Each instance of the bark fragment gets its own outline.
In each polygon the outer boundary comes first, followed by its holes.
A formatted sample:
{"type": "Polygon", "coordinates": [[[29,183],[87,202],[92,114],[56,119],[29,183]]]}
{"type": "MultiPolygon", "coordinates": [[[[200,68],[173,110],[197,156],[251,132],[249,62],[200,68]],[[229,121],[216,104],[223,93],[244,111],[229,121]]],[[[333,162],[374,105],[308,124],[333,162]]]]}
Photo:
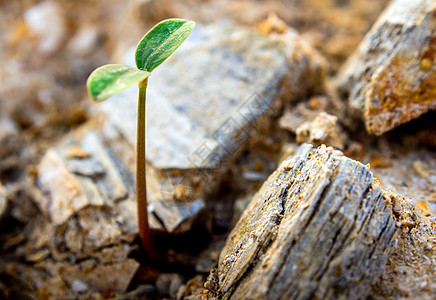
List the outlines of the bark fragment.
{"type": "Polygon", "coordinates": [[[395,237],[393,245],[393,250],[384,269],[380,282],[375,285],[371,294],[376,299],[386,299],[391,298],[400,299],[434,299],[436,288],[436,219],[432,216],[428,217],[420,213],[414,206],[411,200],[392,193],[385,193],[392,204],[395,218],[397,222],[397,226],[401,228],[401,233],[395,237]]]}
{"type": "Polygon", "coordinates": [[[220,257],[218,267],[218,288],[215,292],[227,298],[236,299],[244,298],[255,299],[310,299],[314,297],[336,299],[342,297],[349,299],[365,298],[370,291],[368,287],[378,278],[388,257],[389,245],[396,231],[390,208],[378,184],[369,169],[360,163],[342,156],[340,152],[321,146],[315,150],[308,144],[301,146],[295,155],[282,163],[253,198],[229,237],[220,257]]]}

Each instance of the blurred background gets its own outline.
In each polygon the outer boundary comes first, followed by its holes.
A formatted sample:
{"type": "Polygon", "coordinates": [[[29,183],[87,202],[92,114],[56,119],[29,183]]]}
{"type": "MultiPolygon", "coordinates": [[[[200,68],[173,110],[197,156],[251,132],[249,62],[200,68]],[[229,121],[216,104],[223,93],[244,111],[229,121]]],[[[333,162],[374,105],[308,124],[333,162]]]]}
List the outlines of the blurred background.
{"type": "Polygon", "coordinates": [[[341,63],[355,48],[388,1],[384,0],[290,0],[265,1],[247,0],[238,1],[222,0],[187,0],[183,1],[165,0],[108,0],[104,1],[90,0],[75,1],[59,0],[38,1],[34,0],[1,0],[0,5],[0,132],[0,178],[3,183],[15,180],[22,170],[15,170],[16,160],[34,163],[40,150],[72,128],[86,121],[88,108],[91,103],[86,94],[85,83],[90,72],[102,64],[120,62],[127,49],[133,46],[152,25],[165,18],[180,17],[194,20],[198,23],[210,23],[222,20],[230,20],[246,26],[255,27],[270,14],[274,13],[288,25],[294,28],[328,59],[331,73],[335,73],[341,63]],[[38,140],[36,147],[23,146],[38,140]]]}
{"type": "MultiPolygon", "coordinates": [[[[15,256],[9,249],[25,238],[17,234],[38,211],[26,189],[26,182],[36,176],[36,167],[46,151],[67,134],[90,120],[90,110],[93,104],[86,92],[86,79],[95,68],[108,63],[121,63],[126,52],[155,24],[163,19],[177,17],[193,20],[199,24],[207,24],[228,21],[263,32],[262,22],[273,14],[286,25],[293,28],[327,59],[329,76],[334,76],[343,62],[354,50],[387,4],[389,0],[277,0],[273,1],[243,0],[94,0],[71,1],[67,0],[0,0],[0,184],[16,201],[9,204],[7,218],[0,218],[0,243],[3,252],[8,252],[7,260],[13,260],[15,256]]],[[[0,217],[6,209],[6,202],[0,198],[0,217]]]]}
{"type": "Polygon", "coordinates": [[[23,166],[36,162],[40,154],[48,145],[71,129],[85,122],[88,118],[87,111],[91,102],[88,98],[85,89],[86,78],[95,68],[106,63],[119,63],[127,49],[133,46],[152,25],[165,18],[178,17],[194,20],[198,23],[210,23],[229,19],[245,26],[255,27],[270,14],[274,13],[288,25],[294,28],[329,60],[331,74],[335,73],[339,66],[355,48],[388,1],[384,0],[290,0],[265,1],[247,0],[238,1],[222,0],[108,0],[104,1],[90,0],[75,1],[59,0],[38,1],[34,0],[1,0],[0,5],[0,121],[0,180],[5,184],[23,175],[23,166]]]}

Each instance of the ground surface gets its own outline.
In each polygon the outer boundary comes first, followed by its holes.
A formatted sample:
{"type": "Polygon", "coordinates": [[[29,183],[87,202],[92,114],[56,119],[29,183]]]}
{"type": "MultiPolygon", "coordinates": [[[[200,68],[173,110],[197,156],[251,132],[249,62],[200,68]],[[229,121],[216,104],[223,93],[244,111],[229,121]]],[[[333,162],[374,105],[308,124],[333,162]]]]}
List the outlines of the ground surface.
{"type": "MultiPolygon", "coordinates": [[[[226,20],[261,31],[268,30],[262,22],[273,13],[287,25],[292,27],[326,58],[329,75],[327,81],[334,76],[341,65],[357,46],[388,2],[376,0],[234,1],[227,0],[145,1],[98,0],[75,1],[60,0],[50,2],[57,18],[33,18],[30,9],[43,1],[27,0],[12,1],[0,0],[0,144],[0,298],[23,299],[56,297],[57,291],[35,288],[32,282],[38,275],[38,264],[44,264],[45,253],[39,252],[32,262],[23,251],[23,245],[36,239],[26,235],[28,224],[38,224],[41,214],[35,203],[29,183],[36,175],[36,167],[46,151],[68,134],[89,121],[92,104],[86,93],[85,86],[86,78],[95,67],[112,62],[120,62],[126,51],[137,42],[150,26],[162,19],[170,17],[182,17],[202,23],[215,23],[226,20]]],[[[127,237],[129,249],[119,252],[113,244],[91,260],[77,261],[78,269],[65,269],[63,273],[83,271],[97,263],[109,267],[101,273],[114,272],[123,273],[123,269],[112,269],[117,261],[129,261],[130,266],[141,265],[133,278],[125,278],[112,284],[124,290],[128,299],[139,295],[162,298],[200,294],[209,271],[213,267],[224,240],[251,194],[257,190],[266,176],[276,168],[283,153],[295,151],[297,143],[306,141],[294,129],[324,111],[335,114],[329,107],[330,94],[326,91],[288,107],[272,126],[277,134],[268,140],[261,136],[248,146],[257,149],[255,153],[248,151],[237,160],[231,170],[228,181],[224,180],[215,202],[208,207],[208,219],[213,221],[203,223],[184,235],[163,237],[160,243],[163,248],[176,245],[168,254],[164,263],[153,263],[144,258],[134,237],[127,237]],[[288,112],[291,116],[288,123],[285,117],[288,112]],[[110,255],[117,252],[126,256],[110,255]]],[[[405,196],[415,223],[397,240],[395,253],[390,259],[385,272],[373,292],[374,298],[428,296],[436,289],[434,274],[436,250],[434,242],[436,204],[435,113],[429,113],[419,119],[404,125],[381,137],[368,136],[361,127],[350,129],[339,124],[340,137],[331,142],[349,157],[370,164],[375,176],[385,189],[405,196]],[[410,244],[417,245],[412,252],[410,244]],[[426,249],[426,255],[417,255],[426,249]]],[[[61,286],[62,279],[46,273],[43,279],[62,294],[62,290],[74,290],[80,294],[85,288],[81,281],[69,286],[61,286]]],[[[50,257],[50,268],[58,270],[66,267],[57,261],[60,257],[50,257]]],[[[92,296],[103,298],[117,296],[112,289],[92,296]]],[[[105,280],[112,282],[113,278],[96,274],[90,281],[105,280]]]]}

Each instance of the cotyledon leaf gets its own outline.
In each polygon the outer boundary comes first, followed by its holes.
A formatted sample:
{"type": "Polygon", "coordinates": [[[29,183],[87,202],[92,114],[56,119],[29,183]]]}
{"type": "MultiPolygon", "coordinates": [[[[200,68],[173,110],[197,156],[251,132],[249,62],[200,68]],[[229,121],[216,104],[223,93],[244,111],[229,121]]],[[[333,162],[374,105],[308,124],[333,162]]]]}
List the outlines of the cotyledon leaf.
{"type": "Polygon", "coordinates": [[[135,59],[138,69],[150,72],[153,70],[169,57],[183,42],[188,36],[194,27],[195,26],[195,22],[182,19],[167,19],[157,24],[148,32],[147,32],[139,43],[136,50],[135,59]]]}
{"type": "Polygon", "coordinates": [[[150,74],[149,72],[136,69],[125,65],[117,64],[109,64],[98,68],[92,72],[87,81],[87,87],[90,94],[95,101],[101,101],[116,93],[121,91],[147,78],[150,74]]]}

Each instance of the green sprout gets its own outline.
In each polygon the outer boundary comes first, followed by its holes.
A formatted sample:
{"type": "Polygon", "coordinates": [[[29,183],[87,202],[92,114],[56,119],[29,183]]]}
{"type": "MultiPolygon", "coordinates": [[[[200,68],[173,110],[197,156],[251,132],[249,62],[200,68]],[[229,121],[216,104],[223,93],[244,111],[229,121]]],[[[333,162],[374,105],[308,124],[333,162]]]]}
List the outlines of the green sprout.
{"type": "Polygon", "coordinates": [[[137,204],[138,224],[139,234],[142,245],[151,257],[156,258],[158,255],[153,244],[148,221],[147,197],[146,184],[146,158],[145,147],[146,139],[145,135],[146,103],[146,90],[148,83],[148,78],[153,70],[163,62],[181,45],[191,32],[195,25],[194,21],[189,21],[181,19],[167,19],[154,26],[141,40],[136,49],[135,56],[136,68],[131,67],[119,64],[111,64],[100,67],[91,73],[87,81],[87,87],[89,92],[93,99],[97,102],[104,100],[112,95],[125,89],[137,83],[139,88],[138,99],[137,130],[136,165],[136,182],[137,204]]]}

